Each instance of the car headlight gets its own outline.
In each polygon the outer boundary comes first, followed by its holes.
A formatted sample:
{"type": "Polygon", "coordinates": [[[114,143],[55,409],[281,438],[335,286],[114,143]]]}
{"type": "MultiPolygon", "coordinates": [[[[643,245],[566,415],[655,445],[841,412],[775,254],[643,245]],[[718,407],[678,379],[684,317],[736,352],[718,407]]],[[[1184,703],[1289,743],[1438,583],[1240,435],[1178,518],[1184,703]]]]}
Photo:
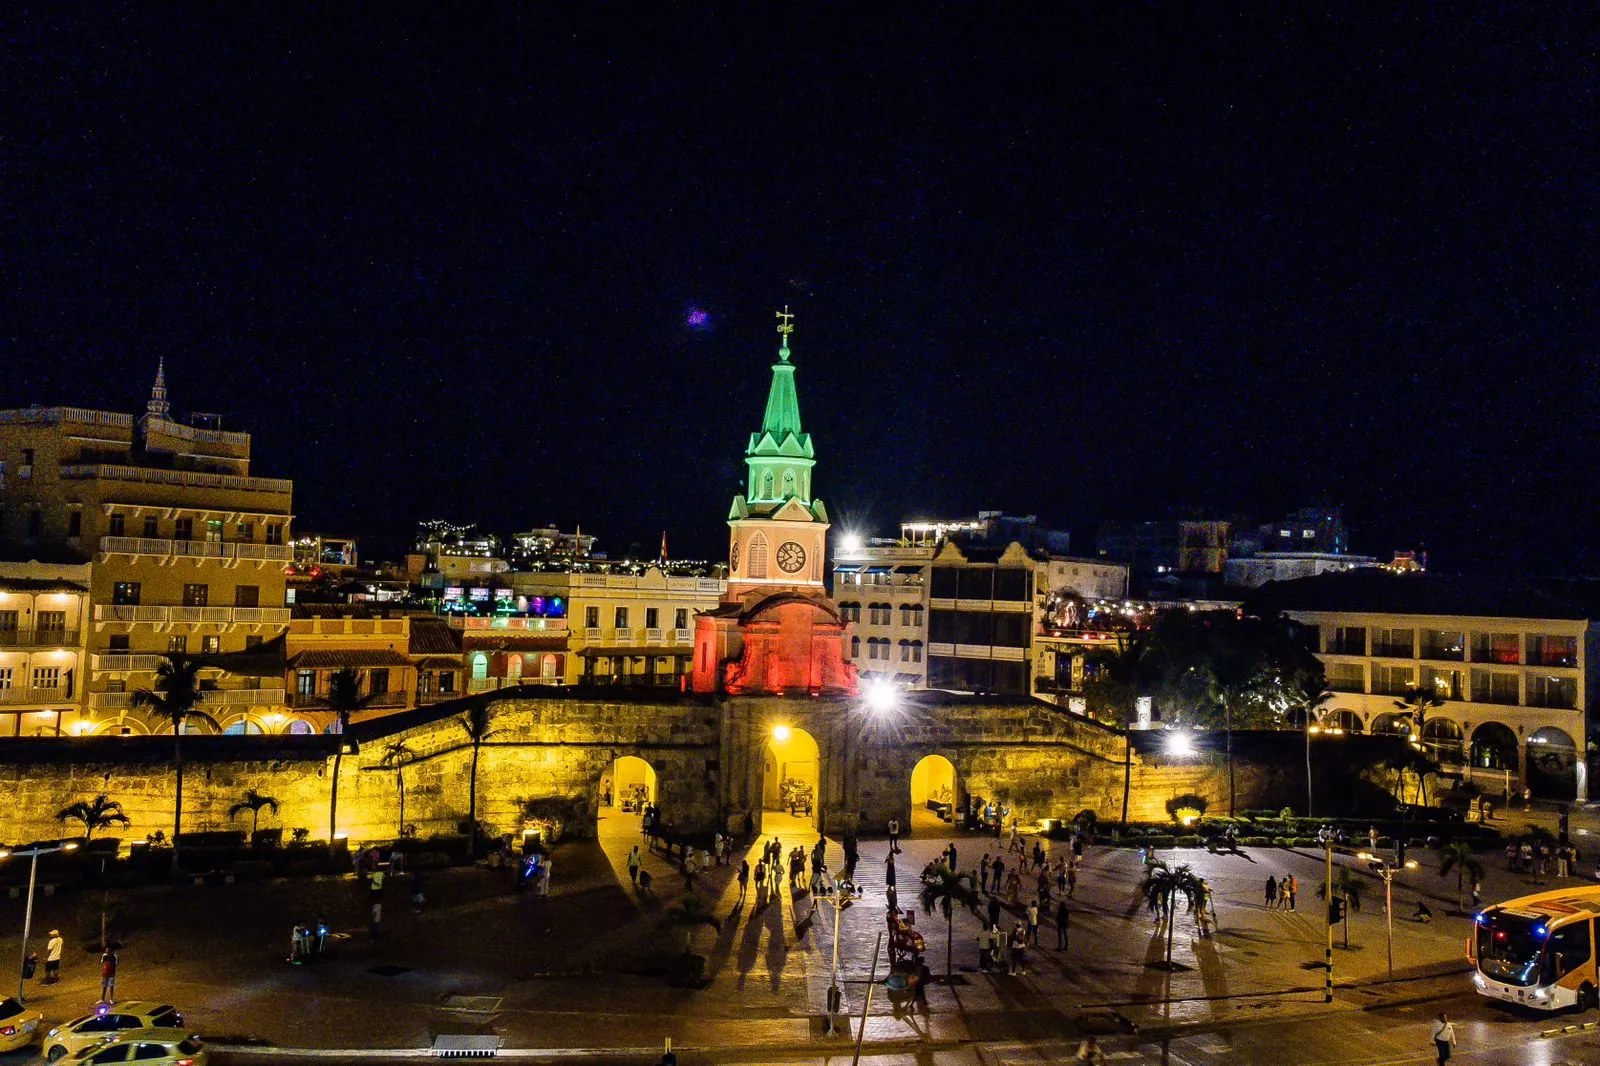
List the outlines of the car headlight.
{"type": "Polygon", "coordinates": [[[1480,989],[1480,990],[1486,988],[1487,982],[1481,973],[1474,973],[1473,977],[1473,981],[1476,987],[1480,989]]]}
{"type": "Polygon", "coordinates": [[[49,1030],[46,1034],[47,1038],[54,1038],[61,1032],[60,1027],[59,1026],[49,1030]]]}
{"type": "Polygon", "coordinates": [[[1546,999],[1549,997],[1548,991],[1544,989],[1535,989],[1532,993],[1532,998],[1541,1000],[1546,999]]]}

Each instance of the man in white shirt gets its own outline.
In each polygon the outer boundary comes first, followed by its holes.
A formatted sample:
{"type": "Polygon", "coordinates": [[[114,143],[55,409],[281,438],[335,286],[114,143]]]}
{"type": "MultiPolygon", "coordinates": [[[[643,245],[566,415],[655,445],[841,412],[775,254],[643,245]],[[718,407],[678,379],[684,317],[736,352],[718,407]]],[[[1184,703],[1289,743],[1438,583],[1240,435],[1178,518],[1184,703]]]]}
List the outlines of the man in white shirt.
{"type": "Polygon", "coordinates": [[[1446,1013],[1441,1012],[1433,1028],[1433,1039],[1436,1046],[1438,1066],[1444,1066],[1451,1056],[1456,1039],[1454,1028],[1446,1013]]]}
{"type": "Polygon", "coordinates": [[[47,943],[45,965],[45,979],[47,983],[56,983],[59,979],[61,960],[64,948],[64,941],[58,929],[51,929],[47,943]]]}

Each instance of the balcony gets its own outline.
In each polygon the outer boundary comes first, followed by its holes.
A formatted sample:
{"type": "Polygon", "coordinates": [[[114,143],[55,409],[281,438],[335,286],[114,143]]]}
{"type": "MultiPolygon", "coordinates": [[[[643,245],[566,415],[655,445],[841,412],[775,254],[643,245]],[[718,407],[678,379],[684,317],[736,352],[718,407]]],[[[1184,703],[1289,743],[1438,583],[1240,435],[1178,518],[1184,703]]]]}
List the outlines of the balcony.
{"type": "Polygon", "coordinates": [[[166,656],[158,654],[106,653],[91,655],[91,668],[97,672],[128,672],[132,671],[151,672],[157,668],[158,664],[165,660],[166,656]]]}
{"type": "Polygon", "coordinates": [[[449,615],[448,622],[451,627],[473,633],[489,630],[497,631],[562,633],[566,631],[567,622],[566,618],[522,616],[477,616],[449,615]]]}
{"type": "Polygon", "coordinates": [[[630,627],[616,627],[612,633],[612,643],[625,645],[633,643],[634,635],[634,630],[630,627]]]}
{"type": "Polygon", "coordinates": [[[173,558],[186,558],[195,560],[240,561],[287,563],[293,560],[293,548],[288,545],[243,542],[182,540],[107,536],[100,539],[99,551],[103,554],[166,559],[173,558]]]}
{"type": "Polygon", "coordinates": [[[95,622],[146,623],[165,626],[175,623],[224,625],[245,624],[288,624],[291,612],[289,608],[187,606],[174,605],[97,605],[95,609],[95,622]]]}
{"type": "Polygon", "coordinates": [[[243,689],[222,689],[206,690],[201,693],[200,707],[236,707],[247,706],[280,705],[284,703],[285,689],[278,688],[243,689]]]}
{"type": "Polygon", "coordinates": [[[27,628],[19,629],[0,630],[0,647],[63,648],[79,645],[80,631],[76,629],[27,628]]]}
{"type": "Polygon", "coordinates": [[[672,630],[672,643],[678,645],[686,645],[692,643],[692,630],[685,628],[672,630]]]}
{"type": "Polygon", "coordinates": [[[51,688],[8,688],[0,689],[0,705],[10,706],[32,704],[69,702],[73,700],[70,690],[65,687],[55,687],[51,688]]]}
{"type": "Polygon", "coordinates": [[[89,706],[91,710],[122,710],[131,706],[132,692],[92,692],[88,694],[89,706]]]}
{"type": "Polygon", "coordinates": [[[1412,659],[1416,657],[1413,644],[1407,643],[1391,643],[1374,641],[1372,645],[1371,656],[1376,657],[1412,659]]]}
{"type": "Polygon", "coordinates": [[[659,628],[646,628],[644,631],[644,641],[646,645],[660,645],[664,644],[664,636],[663,631],[659,628]]]}
{"type": "Polygon", "coordinates": [[[261,478],[194,471],[139,467],[105,464],[85,464],[81,465],[62,465],[59,475],[64,479],[92,479],[168,485],[197,488],[218,488],[242,491],[289,495],[292,491],[292,482],[285,479],[261,478]]]}

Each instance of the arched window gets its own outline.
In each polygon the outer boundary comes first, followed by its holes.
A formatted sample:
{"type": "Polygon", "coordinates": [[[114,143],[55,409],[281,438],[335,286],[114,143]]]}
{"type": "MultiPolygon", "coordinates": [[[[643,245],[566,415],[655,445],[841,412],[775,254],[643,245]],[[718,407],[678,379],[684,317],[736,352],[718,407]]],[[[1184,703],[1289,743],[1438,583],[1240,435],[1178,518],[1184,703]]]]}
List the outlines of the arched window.
{"type": "Polygon", "coordinates": [[[761,486],[761,499],[773,499],[774,479],[772,471],[768,471],[763,474],[761,486]]]}
{"type": "Polygon", "coordinates": [[[900,657],[900,661],[905,662],[911,661],[911,642],[905,639],[899,640],[900,657]]]}
{"type": "Polygon", "coordinates": [[[748,562],[748,575],[753,578],[766,578],[768,574],[767,566],[768,560],[767,542],[764,534],[757,532],[749,543],[748,562]]]}
{"type": "Polygon", "coordinates": [[[786,498],[796,495],[796,480],[794,472],[791,470],[785,472],[783,479],[784,495],[786,498]]]}
{"type": "Polygon", "coordinates": [[[481,681],[486,680],[488,668],[488,657],[480,652],[473,655],[471,666],[471,676],[474,681],[481,681]]]}
{"type": "Polygon", "coordinates": [[[858,622],[860,619],[860,605],[858,602],[850,601],[839,604],[840,616],[846,621],[853,621],[858,622]]]}
{"type": "Polygon", "coordinates": [[[919,640],[911,641],[911,662],[920,663],[923,661],[923,642],[919,640]]]}
{"type": "Polygon", "coordinates": [[[858,636],[852,636],[850,640],[850,654],[853,659],[860,657],[860,647],[861,641],[858,636]]]}

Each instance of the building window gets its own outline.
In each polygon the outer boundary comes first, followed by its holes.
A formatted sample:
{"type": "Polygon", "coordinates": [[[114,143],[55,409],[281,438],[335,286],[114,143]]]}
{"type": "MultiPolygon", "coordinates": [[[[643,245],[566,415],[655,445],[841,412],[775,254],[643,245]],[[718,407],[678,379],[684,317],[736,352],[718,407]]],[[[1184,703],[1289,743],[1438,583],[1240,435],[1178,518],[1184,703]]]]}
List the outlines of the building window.
{"type": "Polygon", "coordinates": [[[174,539],[180,541],[189,541],[193,539],[193,519],[188,517],[175,519],[174,539]]]}
{"type": "Polygon", "coordinates": [[[1533,707],[1573,709],[1577,706],[1577,679],[1573,677],[1550,676],[1530,673],[1527,678],[1528,684],[1527,705],[1533,707]]]}
{"type": "Polygon", "coordinates": [[[1422,630],[1421,657],[1425,659],[1451,661],[1462,661],[1465,656],[1465,634],[1460,631],[1422,630]]]}
{"type": "Polygon", "coordinates": [[[266,543],[272,545],[279,545],[282,543],[283,531],[282,524],[270,523],[266,525],[266,543]]]}
{"type": "Polygon", "coordinates": [[[109,636],[108,650],[112,652],[120,652],[125,653],[131,651],[130,636],[127,634],[113,634],[109,636]]]}
{"type": "Polygon", "coordinates": [[[1363,656],[1367,654],[1366,640],[1367,632],[1365,627],[1336,627],[1331,632],[1327,649],[1328,654],[1363,656]]]}
{"type": "Polygon", "coordinates": [[[223,522],[219,520],[207,520],[205,528],[205,538],[208,543],[221,543],[223,540],[223,522]]]}
{"type": "Polygon", "coordinates": [[[869,614],[870,624],[877,625],[889,625],[892,621],[892,606],[887,603],[874,603],[869,605],[869,614]]]}
{"type": "Polygon", "coordinates": [[[40,611],[37,615],[37,627],[40,637],[60,639],[66,631],[66,611],[40,611]]]}
{"type": "Polygon", "coordinates": [[[19,478],[30,478],[35,457],[35,449],[25,448],[20,450],[22,456],[18,471],[19,478]]]}
{"type": "Polygon", "coordinates": [[[167,650],[169,654],[174,654],[181,655],[186,653],[187,649],[187,635],[171,635],[168,640],[167,650]]]}
{"type": "Polygon", "coordinates": [[[254,528],[253,523],[247,522],[240,522],[237,527],[237,540],[244,542],[252,542],[254,539],[254,528]]]}
{"type": "Polygon", "coordinates": [[[619,629],[627,629],[629,626],[629,608],[619,606],[614,609],[614,628],[619,629]]]}
{"type": "Polygon", "coordinates": [[[1459,701],[1463,699],[1463,684],[1462,671],[1457,669],[1444,669],[1433,667],[1424,667],[1422,674],[1422,688],[1433,693],[1442,699],[1452,701],[1459,701]]]}
{"type": "Polygon", "coordinates": [[[1410,629],[1398,629],[1374,628],[1372,635],[1371,655],[1376,657],[1415,658],[1415,631],[1410,629]]]}
{"type": "Polygon", "coordinates": [[[859,603],[853,602],[846,602],[839,605],[839,611],[842,619],[848,622],[858,622],[860,618],[860,607],[859,603]]]}
{"type": "Polygon", "coordinates": [[[240,585],[235,587],[235,607],[256,608],[259,603],[259,587],[254,585],[240,585]]]}
{"type": "Polygon", "coordinates": [[[372,669],[369,675],[369,694],[378,695],[386,694],[389,690],[390,674],[388,668],[372,669]]]}
{"type": "Polygon", "coordinates": [[[600,624],[599,617],[599,610],[598,606],[587,606],[585,609],[585,623],[586,627],[591,629],[598,628],[600,624]]]}
{"type": "Polygon", "coordinates": [[[205,584],[184,584],[183,589],[183,605],[190,607],[203,607],[208,605],[209,586],[205,584]]]}
{"type": "Polygon", "coordinates": [[[688,628],[688,609],[684,608],[677,608],[675,611],[675,628],[679,630],[683,630],[688,628]]]}
{"type": "Polygon", "coordinates": [[[1365,669],[1362,663],[1328,663],[1326,667],[1327,686],[1330,690],[1336,692],[1365,693],[1365,669]]]}
{"type": "Polygon", "coordinates": [[[773,498],[774,492],[774,478],[772,472],[768,471],[762,476],[761,491],[761,498],[765,500],[769,500],[773,498]]]}
{"type": "Polygon", "coordinates": [[[472,656],[471,664],[472,676],[473,681],[482,681],[487,679],[488,662],[486,654],[477,653],[472,656]]]}
{"type": "Polygon", "coordinates": [[[899,640],[900,658],[900,662],[910,662],[910,648],[911,642],[905,639],[899,640]]]}
{"type": "Polygon", "coordinates": [[[1528,635],[1527,640],[1527,664],[1531,666],[1544,666],[1575,667],[1577,663],[1577,642],[1575,637],[1551,635],[1528,635]]]}
{"type": "Polygon", "coordinates": [[[796,479],[793,471],[786,471],[783,479],[785,498],[796,495],[796,479]]]}
{"type": "Polygon", "coordinates": [[[264,637],[260,635],[247,635],[244,639],[244,646],[245,650],[257,648],[264,642],[264,637]]]}
{"type": "Polygon", "coordinates": [[[15,639],[15,634],[18,629],[19,613],[13,610],[0,611],[0,642],[8,643],[15,639]]]}
{"type": "Polygon", "coordinates": [[[34,667],[32,671],[32,688],[37,689],[56,689],[61,687],[61,672],[59,667],[34,667]]]}
{"type": "Polygon", "coordinates": [[[13,668],[8,666],[0,667],[0,691],[7,691],[11,689],[13,684],[13,668]]]}
{"type": "Polygon", "coordinates": [[[1373,693],[1383,695],[1404,695],[1415,686],[1415,676],[1411,668],[1381,664],[1373,664],[1373,693]]]}
{"type": "Polygon", "coordinates": [[[645,609],[645,629],[659,629],[659,609],[654,607],[649,607],[645,609]]]}
{"type": "Polygon", "coordinates": [[[914,663],[919,663],[923,662],[924,643],[920,640],[914,640],[910,642],[911,657],[910,661],[914,663]]]}
{"type": "Polygon", "coordinates": [[[850,640],[850,655],[852,659],[860,658],[860,646],[861,642],[859,636],[852,636],[850,640]]]}
{"type": "Polygon", "coordinates": [[[201,638],[201,653],[205,655],[215,655],[221,653],[220,640],[220,636],[214,635],[203,635],[201,638]]]}
{"type": "Polygon", "coordinates": [[[116,582],[113,586],[113,594],[112,601],[114,605],[138,605],[140,601],[141,586],[140,582],[116,582]]]}
{"type": "Polygon", "coordinates": [[[147,539],[153,539],[159,537],[158,522],[156,516],[145,516],[143,520],[143,537],[147,539]]]}
{"type": "Polygon", "coordinates": [[[438,690],[441,694],[454,693],[455,677],[454,671],[440,671],[438,677],[438,690]]]}
{"type": "Polygon", "coordinates": [[[1516,633],[1473,633],[1471,639],[1471,658],[1474,663],[1492,663],[1504,665],[1516,665],[1521,662],[1520,649],[1521,641],[1516,633]]]}
{"type": "Polygon", "coordinates": [[[119,513],[111,515],[109,519],[109,536],[122,537],[125,535],[125,516],[119,513]]]}
{"type": "Polygon", "coordinates": [[[766,538],[759,532],[750,540],[747,564],[748,568],[748,573],[751,578],[767,578],[768,548],[766,538]]]}
{"type": "Polygon", "coordinates": [[[1476,702],[1509,705],[1520,705],[1520,679],[1518,674],[1513,672],[1497,672],[1482,670],[1473,670],[1471,675],[1472,685],[1472,700],[1476,702]]]}
{"type": "Polygon", "coordinates": [[[82,512],[77,510],[68,511],[68,528],[67,535],[70,537],[79,537],[81,534],[82,512]]]}
{"type": "Polygon", "coordinates": [[[306,697],[314,696],[316,692],[316,673],[312,670],[299,670],[296,674],[296,695],[306,697]]]}

